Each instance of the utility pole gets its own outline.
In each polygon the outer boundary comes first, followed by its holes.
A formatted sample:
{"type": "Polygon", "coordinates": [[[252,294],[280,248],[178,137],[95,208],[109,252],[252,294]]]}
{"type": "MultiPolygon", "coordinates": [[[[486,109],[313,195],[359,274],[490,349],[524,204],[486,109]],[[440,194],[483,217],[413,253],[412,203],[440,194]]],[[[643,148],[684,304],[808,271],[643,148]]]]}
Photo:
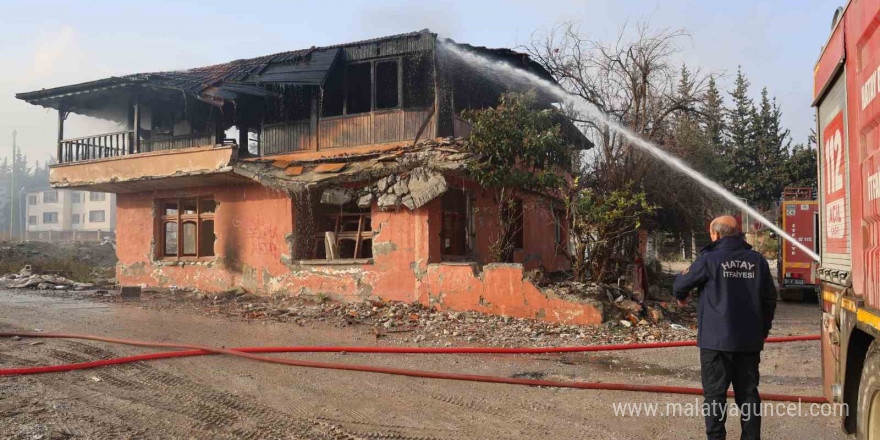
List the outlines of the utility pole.
{"type": "Polygon", "coordinates": [[[10,203],[10,214],[9,235],[9,239],[12,240],[14,230],[13,226],[15,219],[15,173],[16,151],[16,138],[17,134],[16,130],[12,130],[12,163],[10,181],[10,195],[9,199],[10,203]]]}

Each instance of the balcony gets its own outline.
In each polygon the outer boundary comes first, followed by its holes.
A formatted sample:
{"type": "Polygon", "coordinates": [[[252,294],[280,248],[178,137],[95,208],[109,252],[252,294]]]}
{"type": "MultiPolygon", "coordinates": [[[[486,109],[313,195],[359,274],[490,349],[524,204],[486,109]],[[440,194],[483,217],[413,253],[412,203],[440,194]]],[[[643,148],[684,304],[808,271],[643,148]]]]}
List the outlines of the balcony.
{"type": "Polygon", "coordinates": [[[321,118],[314,123],[308,119],[304,120],[263,125],[259,135],[260,154],[264,156],[278,154],[325,150],[401,141],[434,136],[435,119],[431,108],[422,109],[394,109],[321,118]]]}
{"type": "Polygon", "coordinates": [[[115,148],[111,149],[83,147],[86,143],[81,140],[70,140],[76,158],[76,143],[80,145],[81,161],[74,161],[53,165],[50,169],[49,181],[52,187],[61,188],[87,188],[92,191],[119,193],[195,187],[215,185],[227,185],[234,182],[247,180],[231,172],[236,156],[236,147],[226,145],[207,145],[195,147],[170,149],[139,153],[129,153],[129,149],[115,148]],[[91,154],[90,158],[85,158],[85,154],[91,154]]]}
{"type": "Polygon", "coordinates": [[[213,136],[196,135],[161,136],[150,139],[142,139],[138,142],[134,141],[134,130],[129,130],[68,139],[59,140],[59,163],[66,163],[79,162],[167,150],[173,150],[205,146],[214,144],[213,136]]]}
{"type": "MultiPolygon", "coordinates": [[[[259,153],[263,156],[342,148],[402,141],[434,136],[436,119],[432,108],[417,109],[396,109],[322,118],[314,122],[309,119],[278,123],[264,124],[258,133],[259,153]]],[[[63,140],[59,141],[59,162],[65,164],[140,154],[193,148],[233,142],[227,139],[217,143],[212,135],[199,135],[155,136],[135,142],[135,131],[129,130],[63,140]]],[[[456,123],[457,135],[466,124],[457,119],[456,123]]]]}
{"type": "Polygon", "coordinates": [[[122,131],[112,133],[69,139],[64,139],[59,142],[59,148],[60,154],[58,159],[60,163],[77,162],[101,158],[121,156],[133,153],[133,148],[134,144],[132,140],[133,131],[122,131]]]}

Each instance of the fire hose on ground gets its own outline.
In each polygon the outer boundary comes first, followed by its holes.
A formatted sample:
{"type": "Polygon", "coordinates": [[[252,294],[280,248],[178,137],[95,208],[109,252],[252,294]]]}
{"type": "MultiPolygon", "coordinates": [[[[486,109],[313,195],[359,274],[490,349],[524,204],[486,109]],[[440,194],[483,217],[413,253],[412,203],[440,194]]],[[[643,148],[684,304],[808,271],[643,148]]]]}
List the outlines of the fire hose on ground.
{"type": "MultiPolygon", "coordinates": [[[[653,343],[587,346],[516,348],[478,347],[344,347],[312,346],[223,348],[191,344],[152,342],[79,334],[28,332],[0,332],[0,337],[15,337],[81,339],[135,346],[176,349],[183,351],[162,352],[78,363],[48,366],[0,369],[0,376],[34,374],[69,371],[151,360],[217,354],[224,354],[264,362],[303,367],[355,371],[425,378],[548,387],[646,392],[694,395],[702,395],[702,389],[685,387],[573,381],[557,381],[468,374],[435,372],[419,370],[379,367],[357,364],[333,363],[291,359],[258,355],[253,353],[376,353],[417,354],[541,354],[610,351],[695,346],[697,341],[663,342],[653,343]]],[[[771,394],[761,394],[762,400],[810,403],[828,403],[824,397],[771,394]]],[[[766,338],[766,343],[776,343],[819,340],[819,335],[766,338]]],[[[733,392],[728,392],[728,397],[733,397],[733,392]]]]}

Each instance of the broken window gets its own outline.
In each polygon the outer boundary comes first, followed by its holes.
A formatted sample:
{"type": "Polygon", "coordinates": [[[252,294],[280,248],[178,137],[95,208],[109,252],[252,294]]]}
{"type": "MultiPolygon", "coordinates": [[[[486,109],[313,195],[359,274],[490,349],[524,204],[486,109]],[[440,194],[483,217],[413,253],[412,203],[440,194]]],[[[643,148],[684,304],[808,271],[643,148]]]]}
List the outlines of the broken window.
{"type": "Polygon", "coordinates": [[[71,219],[71,224],[80,224],[80,214],[72,214],[71,219]]]}
{"type": "Polygon", "coordinates": [[[380,61],[376,63],[375,71],[376,83],[376,109],[386,109],[398,107],[399,103],[398,89],[399,85],[399,81],[398,60],[390,60],[388,61],[380,61]]]}
{"type": "Polygon", "coordinates": [[[346,76],[345,80],[346,86],[346,114],[351,114],[367,112],[371,111],[371,63],[359,63],[346,66],[346,76]]]}
{"type": "Polygon", "coordinates": [[[28,219],[28,225],[36,225],[37,223],[37,217],[35,216],[29,216],[28,219]]]}
{"type": "Polygon", "coordinates": [[[455,188],[449,188],[442,198],[441,245],[442,260],[448,261],[463,260],[471,254],[472,249],[471,230],[471,223],[473,218],[472,211],[473,204],[465,191],[455,188]]]}
{"type": "Polygon", "coordinates": [[[432,57],[426,53],[425,55],[415,55],[409,56],[403,59],[403,74],[404,106],[408,108],[423,108],[433,106],[435,96],[434,92],[433,69],[432,57]]]}
{"type": "Polygon", "coordinates": [[[311,258],[318,259],[339,259],[372,258],[372,242],[373,234],[371,222],[371,213],[369,208],[361,209],[354,203],[349,203],[341,206],[321,205],[315,219],[314,247],[311,258]]]}
{"type": "Polygon", "coordinates": [[[344,111],[344,101],[345,97],[344,88],[344,70],[340,68],[338,69],[332,69],[329,73],[325,81],[321,91],[322,105],[322,116],[326,117],[342,115],[344,111]]]}
{"type": "Polygon", "coordinates": [[[173,131],[175,120],[175,116],[173,111],[158,111],[153,113],[152,120],[151,135],[152,139],[167,138],[171,137],[173,135],[173,131]]]}
{"type": "Polygon", "coordinates": [[[417,56],[403,64],[399,58],[349,64],[343,69],[334,69],[328,76],[322,88],[322,116],[326,117],[369,112],[375,110],[399,108],[404,104],[421,108],[433,105],[434,98],[433,83],[433,67],[428,56],[417,56]],[[401,95],[402,87],[408,94],[405,103],[401,95]]]}
{"type": "Polygon", "coordinates": [[[198,198],[184,198],[160,201],[160,225],[158,241],[162,243],[161,256],[166,257],[214,257],[214,242],[215,238],[214,223],[214,216],[216,208],[216,202],[211,197],[200,197],[198,198]]]}

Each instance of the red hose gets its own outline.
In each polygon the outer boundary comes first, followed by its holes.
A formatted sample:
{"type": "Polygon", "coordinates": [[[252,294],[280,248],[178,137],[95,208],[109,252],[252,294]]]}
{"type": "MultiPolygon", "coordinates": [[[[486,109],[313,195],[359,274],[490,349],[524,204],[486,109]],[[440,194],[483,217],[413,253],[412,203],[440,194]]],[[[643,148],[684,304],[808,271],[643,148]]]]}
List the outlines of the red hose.
{"type": "MultiPolygon", "coordinates": [[[[695,345],[695,341],[643,344],[542,348],[499,348],[467,347],[463,348],[407,347],[251,347],[229,349],[189,344],[148,342],[88,335],[49,333],[22,333],[0,332],[0,337],[18,336],[25,337],[85,339],[128,345],[184,349],[189,351],[156,353],[74,364],[10,369],[0,369],[0,376],[68,371],[147,360],[210,354],[226,354],[258,361],[305,367],[367,372],[427,378],[471,381],[536,386],[588,389],[615,390],[700,395],[703,390],[696,388],[588,382],[566,382],[451,373],[445,373],[350,364],[331,363],[288,359],[255,355],[250,353],[303,352],[352,352],[375,353],[543,353],[617,350],[690,346],[695,345]]],[[[764,400],[816,403],[827,403],[826,399],[822,397],[772,394],[761,394],[764,400]]],[[[766,342],[783,342],[817,340],[819,335],[769,338],[766,342]]],[[[734,396],[731,391],[727,396],[734,396]]]]}

